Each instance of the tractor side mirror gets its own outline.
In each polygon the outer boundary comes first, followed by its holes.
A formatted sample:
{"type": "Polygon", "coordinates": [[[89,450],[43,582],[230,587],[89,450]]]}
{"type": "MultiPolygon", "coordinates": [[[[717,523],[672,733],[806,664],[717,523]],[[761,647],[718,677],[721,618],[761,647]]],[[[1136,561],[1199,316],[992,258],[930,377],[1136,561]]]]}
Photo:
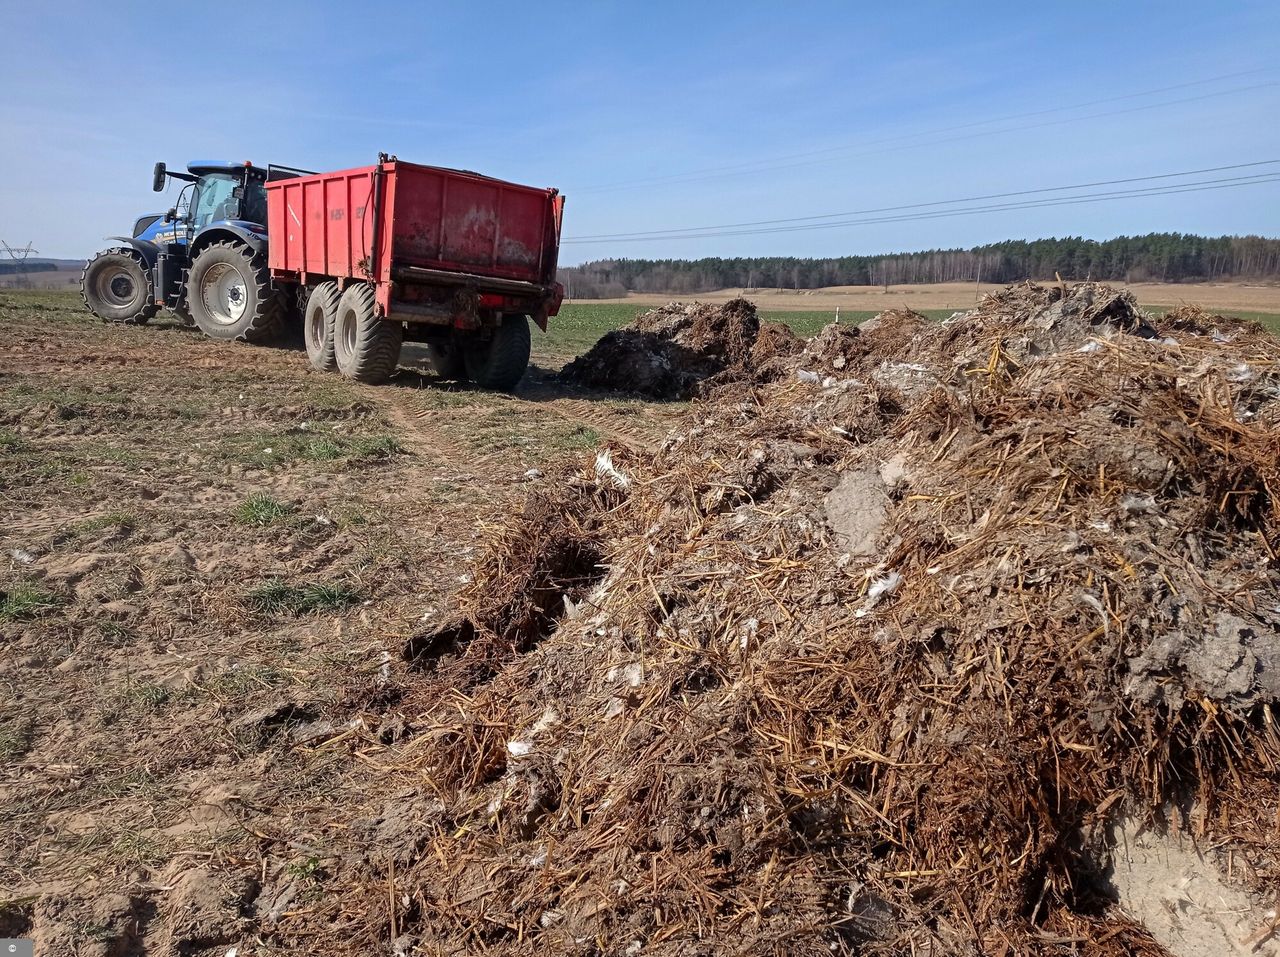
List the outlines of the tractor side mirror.
{"type": "Polygon", "coordinates": [[[160,192],[164,191],[167,168],[165,162],[159,162],[155,164],[153,176],[153,191],[160,192]]]}

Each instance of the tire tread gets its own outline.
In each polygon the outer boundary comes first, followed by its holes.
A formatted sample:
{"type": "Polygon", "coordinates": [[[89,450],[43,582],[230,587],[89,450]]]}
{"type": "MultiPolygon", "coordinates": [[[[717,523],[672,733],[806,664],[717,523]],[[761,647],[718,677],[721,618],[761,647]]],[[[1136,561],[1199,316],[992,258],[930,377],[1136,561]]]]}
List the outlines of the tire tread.
{"type": "MultiPolygon", "coordinates": [[[[192,262],[189,278],[199,271],[201,262],[215,250],[231,251],[241,258],[247,267],[247,278],[251,279],[255,290],[255,309],[248,322],[232,335],[215,335],[197,321],[204,333],[214,338],[230,339],[251,343],[260,343],[272,340],[282,333],[285,322],[285,311],[283,298],[273,286],[264,256],[245,244],[222,240],[202,248],[192,262]]],[[[197,305],[199,299],[190,295],[191,284],[189,280],[187,301],[194,317],[203,305],[197,305]]]]}
{"type": "Polygon", "coordinates": [[[80,293],[86,308],[94,315],[106,322],[127,325],[144,325],[157,314],[159,307],[155,305],[151,279],[145,262],[137,252],[127,247],[110,247],[95,254],[86,264],[82,271],[80,282],[80,293]],[[96,310],[90,301],[88,276],[95,264],[105,256],[125,256],[133,260],[141,270],[146,291],[144,302],[138,311],[131,316],[117,319],[104,316],[96,310]]]}
{"type": "MultiPolygon", "coordinates": [[[[342,295],[338,310],[340,315],[350,308],[356,313],[357,335],[354,349],[348,355],[343,348],[336,350],[338,368],[344,374],[358,381],[373,384],[383,383],[393,375],[398,365],[403,341],[403,327],[398,323],[377,318],[375,294],[372,284],[361,282],[348,288],[342,295]]],[[[335,322],[334,338],[336,346],[340,333],[335,322]]]]}
{"type": "Polygon", "coordinates": [[[523,377],[528,367],[531,349],[531,336],[527,316],[512,313],[504,315],[499,326],[488,343],[475,343],[464,350],[467,373],[476,384],[484,388],[505,391],[513,391],[523,377]]]}
{"type": "Polygon", "coordinates": [[[313,367],[320,371],[336,371],[337,365],[334,337],[334,329],[338,308],[342,295],[335,281],[325,281],[314,287],[309,294],[304,311],[304,340],[307,346],[308,357],[313,367]],[[313,303],[324,309],[324,346],[318,351],[313,351],[307,335],[313,303]]]}

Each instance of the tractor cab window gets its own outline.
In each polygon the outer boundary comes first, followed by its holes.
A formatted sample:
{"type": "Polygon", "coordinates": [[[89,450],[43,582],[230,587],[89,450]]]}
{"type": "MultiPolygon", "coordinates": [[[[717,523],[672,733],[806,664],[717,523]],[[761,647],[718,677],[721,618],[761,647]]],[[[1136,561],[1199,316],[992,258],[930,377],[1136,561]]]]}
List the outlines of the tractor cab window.
{"type": "Polygon", "coordinates": [[[234,207],[232,192],[239,183],[239,177],[223,173],[209,173],[201,176],[196,189],[196,195],[192,210],[192,225],[198,229],[212,222],[229,218],[227,213],[234,207]]]}
{"type": "Polygon", "coordinates": [[[241,201],[240,219],[250,222],[265,225],[267,221],[267,208],[265,186],[262,180],[250,178],[241,201]]]}

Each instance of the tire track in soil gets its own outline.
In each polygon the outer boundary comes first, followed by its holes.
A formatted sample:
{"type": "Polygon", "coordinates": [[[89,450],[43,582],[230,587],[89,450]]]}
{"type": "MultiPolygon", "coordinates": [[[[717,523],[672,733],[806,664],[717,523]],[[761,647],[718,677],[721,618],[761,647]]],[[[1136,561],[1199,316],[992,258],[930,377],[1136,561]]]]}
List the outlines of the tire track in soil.
{"type": "MultiPolygon", "coordinates": [[[[368,394],[383,403],[389,419],[408,445],[418,445],[449,462],[462,463],[496,485],[521,484],[523,469],[517,470],[518,461],[509,448],[477,453],[475,446],[459,440],[458,417],[471,416],[478,420],[491,410],[520,410],[526,423],[553,420],[572,426],[585,425],[596,431],[604,442],[635,451],[652,450],[663,440],[686,407],[681,404],[641,404],[631,410],[602,405],[600,400],[563,395],[539,382],[515,395],[485,392],[478,390],[445,394],[475,396],[476,402],[461,408],[436,405],[434,389],[446,387],[426,384],[421,389],[376,387],[368,394]]],[[[534,433],[536,426],[529,423],[527,430],[534,433]]],[[[566,458],[576,453],[565,451],[566,458]]]]}
{"type": "Polygon", "coordinates": [[[612,441],[636,450],[649,450],[661,443],[685,409],[683,405],[668,410],[657,406],[645,405],[642,410],[622,410],[600,404],[598,400],[568,397],[558,397],[542,403],[516,398],[524,404],[548,409],[563,419],[574,422],[585,422],[612,441]]]}

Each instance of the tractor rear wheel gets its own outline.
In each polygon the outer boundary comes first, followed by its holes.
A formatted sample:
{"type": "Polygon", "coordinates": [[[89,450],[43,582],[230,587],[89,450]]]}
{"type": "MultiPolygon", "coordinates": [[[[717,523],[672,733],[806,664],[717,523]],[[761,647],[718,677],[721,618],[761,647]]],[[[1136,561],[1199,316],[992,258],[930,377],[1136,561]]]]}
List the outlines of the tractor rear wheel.
{"type": "Polygon", "coordinates": [[[333,371],[337,368],[334,340],[334,326],[341,297],[336,282],[326,281],[313,288],[307,298],[304,311],[304,337],[307,354],[312,366],[319,371],[333,371]]]}
{"type": "Polygon", "coordinates": [[[531,347],[531,338],[527,317],[517,314],[506,314],[488,340],[472,341],[466,344],[463,353],[467,373],[470,379],[483,388],[512,392],[523,377],[529,362],[531,347]]]}
{"type": "Polygon", "coordinates": [[[102,251],[86,264],[81,276],[81,295],[89,311],[104,321],[127,324],[144,324],[156,314],[158,308],[155,304],[151,280],[142,257],[131,249],[117,247],[102,251]]]}
{"type": "Polygon", "coordinates": [[[186,302],[196,324],[208,337],[224,340],[236,340],[254,343],[265,341],[279,335],[284,323],[284,305],[281,297],[273,287],[264,257],[244,244],[224,241],[210,244],[197,254],[188,275],[186,302]]]}
{"type": "Polygon", "coordinates": [[[400,323],[381,319],[377,314],[374,288],[370,283],[360,282],[347,288],[339,302],[333,328],[333,340],[337,368],[345,375],[362,382],[377,384],[387,381],[396,370],[403,340],[403,328],[400,323]]]}

